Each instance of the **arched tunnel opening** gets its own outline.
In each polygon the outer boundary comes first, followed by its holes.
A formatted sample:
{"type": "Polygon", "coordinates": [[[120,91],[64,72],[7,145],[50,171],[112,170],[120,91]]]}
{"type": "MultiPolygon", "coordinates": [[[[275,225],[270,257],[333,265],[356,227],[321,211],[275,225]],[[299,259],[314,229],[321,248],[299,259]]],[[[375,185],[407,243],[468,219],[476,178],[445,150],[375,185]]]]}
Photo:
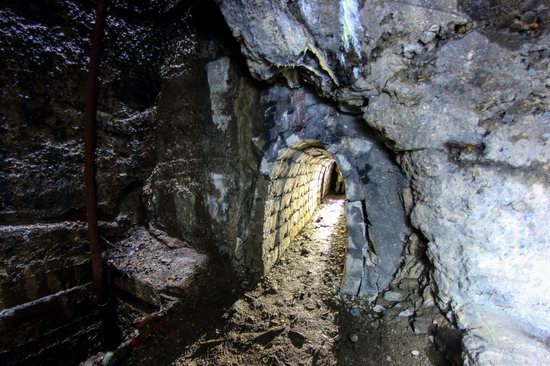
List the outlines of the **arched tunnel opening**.
{"type": "MultiPolygon", "coordinates": [[[[330,197],[330,202],[334,204],[336,200],[344,201],[345,188],[342,175],[332,154],[327,151],[319,142],[306,142],[296,144],[285,149],[276,160],[272,168],[265,206],[263,229],[262,251],[263,273],[268,273],[271,268],[283,255],[285,251],[306,225],[311,221],[313,216],[326,198],[330,197]]],[[[343,204],[337,204],[343,213],[343,204]]],[[[342,213],[337,210],[333,215],[342,213]]]]}

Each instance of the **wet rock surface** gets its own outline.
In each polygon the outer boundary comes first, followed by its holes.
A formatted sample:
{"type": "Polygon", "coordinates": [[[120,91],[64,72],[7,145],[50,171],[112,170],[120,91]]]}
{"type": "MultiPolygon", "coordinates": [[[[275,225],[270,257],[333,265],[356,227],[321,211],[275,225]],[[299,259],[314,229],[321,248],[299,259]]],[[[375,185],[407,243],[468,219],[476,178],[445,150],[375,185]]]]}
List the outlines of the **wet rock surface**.
{"type": "MultiPolygon", "coordinates": [[[[3,81],[1,122],[2,136],[2,186],[0,214],[4,220],[15,223],[21,220],[52,219],[83,213],[81,169],[83,163],[82,136],[83,95],[87,64],[88,42],[93,16],[93,8],[90,3],[74,1],[28,2],[24,4],[10,0],[2,10],[2,77],[3,81]]],[[[178,38],[178,29],[169,24],[165,26],[152,21],[140,21],[116,7],[110,13],[107,21],[101,80],[101,98],[98,119],[98,159],[99,207],[103,215],[116,215],[119,202],[129,201],[133,205],[131,194],[147,175],[150,152],[146,145],[149,141],[155,99],[160,90],[161,70],[169,50],[159,45],[158,39],[174,38],[172,50],[181,50],[192,41],[187,38],[178,38]]]]}
{"type": "MultiPolygon", "coordinates": [[[[75,364],[98,347],[101,328],[90,285],[91,273],[86,232],[83,186],[83,98],[94,3],[89,1],[54,0],[29,2],[7,1],[2,3],[0,11],[0,85],[0,243],[0,312],[8,314],[17,307],[19,319],[36,314],[47,319],[49,312],[67,314],[53,321],[21,322],[19,327],[7,316],[0,319],[1,332],[0,363],[8,365],[41,362],[45,364],[75,364]],[[30,335],[15,342],[11,331],[30,335]],[[70,348],[72,352],[57,352],[70,348]]],[[[178,6],[179,2],[115,1],[109,9],[100,78],[100,98],[98,116],[97,176],[100,229],[103,238],[112,242],[120,240],[131,225],[144,222],[145,212],[141,192],[145,179],[150,175],[155,157],[153,146],[155,105],[162,81],[185,64],[175,57],[193,54],[198,32],[192,23],[190,6],[178,6]]]]}

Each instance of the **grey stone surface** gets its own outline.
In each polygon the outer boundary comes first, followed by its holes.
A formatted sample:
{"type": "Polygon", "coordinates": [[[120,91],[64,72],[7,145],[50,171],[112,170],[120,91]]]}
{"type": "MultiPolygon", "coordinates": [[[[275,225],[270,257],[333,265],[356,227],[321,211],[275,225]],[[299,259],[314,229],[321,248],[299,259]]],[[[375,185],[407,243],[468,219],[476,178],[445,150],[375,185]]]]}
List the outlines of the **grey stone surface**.
{"type": "MultiPolygon", "coordinates": [[[[314,84],[320,93],[331,97],[342,110],[362,110],[366,123],[378,132],[388,146],[399,155],[398,162],[410,180],[414,204],[411,215],[412,223],[427,240],[428,256],[433,266],[431,277],[437,287],[436,296],[439,307],[451,319],[456,317],[459,326],[468,331],[464,344],[471,364],[487,364],[492,355],[502,351],[502,364],[513,364],[520,359],[543,364],[547,362],[542,348],[528,346],[512,351],[505,346],[507,337],[529,334],[537,339],[547,339],[550,329],[548,324],[549,282],[544,276],[543,263],[549,260],[546,218],[548,215],[548,123],[544,117],[549,109],[548,60],[544,53],[549,47],[548,16],[542,12],[541,22],[531,26],[524,22],[506,24],[489,2],[428,1],[403,2],[365,1],[357,11],[362,26],[353,27],[362,50],[359,58],[350,57],[351,52],[335,59],[327,57],[327,70],[334,70],[338,83],[329,84],[324,77],[316,78],[304,70],[300,59],[286,58],[286,62],[297,68],[303,80],[314,84]],[[501,317],[513,324],[506,331],[494,320],[501,317]],[[496,336],[488,340],[481,336],[493,330],[496,336]]],[[[255,76],[265,79],[273,77],[278,68],[269,68],[273,48],[263,46],[260,39],[238,38],[255,76]]],[[[233,32],[249,27],[267,32],[274,27],[261,17],[237,18],[236,13],[252,12],[256,14],[269,11],[262,3],[253,8],[243,3],[231,2],[232,11],[221,8],[233,32]]],[[[311,22],[297,19],[285,4],[277,3],[278,25],[288,20],[301,40],[315,38],[308,30],[311,22]]],[[[543,3],[536,0],[522,11],[513,1],[502,1],[502,8],[521,17],[543,3]]],[[[292,55],[297,43],[282,44],[285,38],[274,37],[278,55],[292,55]]],[[[351,178],[352,198],[358,197],[353,173],[345,173],[351,178]]],[[[320,42],[321,54],[329,54],[332,44],[320,42]]],[[[338,29],[338,17],[320,20],[338,29]]],[[[321,1],[314,9],[333,9],[321,1]]],[[[323,75],[322,62],[315,66],[315,72],[323,75]]],[[[371,275],[366,282],[374,286],[371,275]]],[[[346,155],[346,163],[354,164],[346,155]]]]}
{"type": "Polygon", "coordinates": [[[228,104],[223,98],[228,95],[228,82],[230,67],[230,58],[224,57],[211,62],[206,65],[210,95],[212,115],[212,119],[217,128],[223,131],[227,129],[229,121],[231,117],[231,109],[227,110],[224,110],[228,104]]]}
{"type": "Polygon", "coordinates": [[[429,31],[424,31],[420,34],[420,38],[419,38],[422,43],[426,45],[433,41],[437,35],[437,31],[433,31],[427,30],[429,31]]]}
{"type": "Polygon", "coordinates": [[[165,301],[165,296],[187,300],[196,294],[200,282],[199,278],[205,274],[208,261],[207,256],[188,247],[180,240],[168,236],[164,233],[156,230],[152,233],[142,227],[136,227],[128,232],[128,237],[118,243],[108,252],[107,261],[111,279],[115,287],[160,309],[165,301]]]}
{"type": "Polygon", "coordinates": [[[465,350],[464,365],[471,365],[484,364],[517,365],[521,364],[528,365],[548,364],[550,361],[550,352],[544,338],[533,337],[525,333],[522,325],[514,322],[510,322],[510,318],[496,313],[489,313],[481,310],[478,311],[478,317],[472,327],[473,329],[466,332],[462,340],[465,350]],[[490,329],[485,324],[491,324],[490,329]]]}
{"type": "Polygon", "coordinates": [[[359,250],[364,248],[366,233],[365,217],[363,215],[363,205],[359,200],[354,202],[347,202],[345,207],[346,223],[348,231],[348,242],[349,248],[357,249],[359,250]]]}
{"type": "Polygon", "coordinates": [[[406,296],[404,293],[396,291],[388,291],[384,293],[383,298],[385,300],[391,302],[399,302],[405,300],[406,296]]]}
{"type": "Polygon", "coordinates": [[[266,188],[265,179],[259,174],[260,153],[265,147],[265,132],[259,126],[265,126],[262,111],[257,108],[260,103],[260,92],[233,61],[222,55],[216,44],[204,51],[198,43],[193,53],[180,55],[179,61],[188,67],[184,73],[175,73],[163,84],[156,117],[156,155],[155,166],[144,187],[144,195],[148,218],[172,236],[184,239],[201,249],[220,255],[238,271],[245,272],[261,273],[261,250],[251,246],[251,242],[261,241],[262,231],[261,219],[254,217],[263,215],[265,196],[259,196],[266,188]]]}
{"type": "Polygon", "coordinates": [[[422,45],[418,43],[413,43],[415,44],[409,44],[403,47],[403,53],[406,58],[412,58],[416,55],[420,55],[424,53],[424,49],[422,45]]]}
{"type": "Polygon", "coordinates": [[[414,315],[414,311],[410,309],[406,309],[402,311],[397,315],[400,317],[410,317],[414,315]]]}

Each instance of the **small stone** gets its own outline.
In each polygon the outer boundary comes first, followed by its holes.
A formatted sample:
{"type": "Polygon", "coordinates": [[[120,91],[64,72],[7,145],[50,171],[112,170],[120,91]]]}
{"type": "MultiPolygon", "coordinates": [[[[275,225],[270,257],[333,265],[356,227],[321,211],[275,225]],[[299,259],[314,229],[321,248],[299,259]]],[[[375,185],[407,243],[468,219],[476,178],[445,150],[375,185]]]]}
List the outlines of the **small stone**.
{"type": "Polygon", "coordinates": [[[424,317],[418,317],[414,320],[413,327],[414,333],[419,335],[422,334],[427,334],[432,326],[433,323],[431,318],[430,317],[426,317],[422,316],[424,317]]]}
{"type": "Polygon", "coordinates": [[[352,333],[348,335],[349,340],[353,343],[356,343],[357,342],[359,338],[357,334],[353,333],[352,333]]]}
{"type": "Polygon", "coordinates": [[[527,25],[520,21],[516,20],[510,27],[511,30],[516,31],[525,31],[529,29],[527,25]]]}
{"type": "Polygon", "coordinates": [[[391,356],[387,356],[386,359],[386,361],[390,362],[392,360],[391,356]]]}
{"type": "Polygon", "coordinates": [[[422,295],[423,301],[422,306],[426,308],[429,307],[435,306],[435,302],[436,302],[433,294],[430,288],[427,286],[424,290],[422,295]]]}
{"type": "Polygon", "coordinates": [[[414,44],[410,44],[405,46],[403,50],[405,58],[411,58],[415,56],[413,55],[418,55],[423,53],[424,49],[420,44],[416,43],[414,44]]]}
{"type": "Polygon", "coordinates": [[[411,354],[415,357],[418,357],[420,353],[418,350],[414,350],[412,352],[411,350],[411,354]]]}
{"type": "Polygon", "coordinates": [[[406,296],[402,293],[397,291],[389,291],[384,294],[383,299],[387,301],[394,302],[399,302],[405,300],[406,296]]]}
{"type": "Polygon", "coordinates": [[[436,35],[436,33],[429,31],[425,31],[421,33],[419,38],[422,43],[426,45],[430,43],[435,39],[436,35]]]}
{"type": "Polygon", "coordinates": [[[422,298],[417,298],[414,302],[414,309],[417,310],[418,310],[422,308],[423,300],[422,298]]]}
{"type": "Polygon", "coordinates": [[[360,309],[357,307],[353,307],[350,311],[351,315],[355,317],[359,317],[361,314],[361,309],[360,309]]]}
{"type": "Polygon", "coordinates": [[[114,353],[112,352],[107,352],[104,357],[102,361],[102,366],[107,366],[111,364],[113,360],[114,353]]]}
{"type": "Polygon", "coordinates": [[[383,306],[378,304],[374,306],[372,310],[377,313],[381,313],[387,309],[383,306]]]}
{"type": "Polygon", "coordinates": [[[437,33],[439,32],[441,28],[440,25],[432,25],[428,30],[431,32],[437,33]]]}
{"type": "Polygon", "coordinates": [[[414,313],[412,310],[408,309],[407,309],[403,311],[402,311],[397,315],[400,317],[409,317],[415,314],[414,313]]]}
{"type": "Polygon", "coordinates": [[[466,25],[468,22],[469,21],[465,18],[461,18],[459,19],[453,19],[453,22],[455,25],[462,26],[466,25]]]}

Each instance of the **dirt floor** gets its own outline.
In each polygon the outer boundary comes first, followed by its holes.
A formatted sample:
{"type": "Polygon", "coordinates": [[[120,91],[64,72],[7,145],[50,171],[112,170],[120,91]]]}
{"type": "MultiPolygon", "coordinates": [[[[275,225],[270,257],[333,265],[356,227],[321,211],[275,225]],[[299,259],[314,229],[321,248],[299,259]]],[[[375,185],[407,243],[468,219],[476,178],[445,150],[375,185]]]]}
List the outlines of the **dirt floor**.
{"type": "Polygon", "coordinates": [[[294,241],[281,260],[255,289],[246,292],[223,314],[218,326],[194,340],[172,364],[176,366],[223,365],[293,365],[444,365],[442,358],[435,350],[427,335],[415,335],[410,329],[407,318],[385,319],[361,309],[365,307],[342,302],[338,292],[342,276],[346,246],[346,228],[343,214],[344,200],[336,197],[327,198],[311,222],[294,241]]]}

